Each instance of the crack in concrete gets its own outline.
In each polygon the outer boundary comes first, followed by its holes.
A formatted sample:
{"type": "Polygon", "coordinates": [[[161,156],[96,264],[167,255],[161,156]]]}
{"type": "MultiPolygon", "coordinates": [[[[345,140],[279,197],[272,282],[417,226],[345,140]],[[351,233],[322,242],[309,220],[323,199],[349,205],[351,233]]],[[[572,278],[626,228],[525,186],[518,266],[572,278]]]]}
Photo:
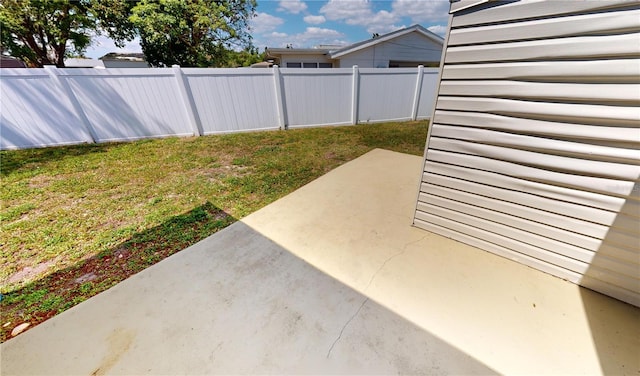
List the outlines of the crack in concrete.
{"type": "MultiPolygon", "coordinates": [[[[401,251],[391,256],[385,260],[372,276],[364,291],[366,293],[373,281],[383,268],[393,259],[405,253],[410,245],[420,242],[428,236],[426,234],[419,239],[411,242],[406,243],[401,250],[401,251]]],[[[343,326],[338,336],[334,341],[329,349],[327,354],[327,358],[329,358],[334,347],[338,342],[341,338],[345,330],[352,320],[354,320],[367,302],[369,301],[369,297],[366,298],[359,307],[358,309],[349,319],[343,326]]]]}
{"type": "Polygon", "coordinates": [[[329,358],[334,347],[341,338],[345,330],[352,320],[357,316],[364,306],[369,300],[368,296],[362,303],[359,307],[358,309],[349,319],[343,326],[338,336],[334,341],[330,347],[327,354],[327,359],[329,358]]]}
{"type": "Polygon", "coordinates": [[[391,260],[402,255],[406,252],[408,247],[413,244],[420,242],[425,239],[428,235],[423,235],[420,239],[406,243],[401,250],[401,251],[391,256],[385,260],[382,264],[371,277],[367,285],[364,290],[366,293],[374,280],[377,276],[391,260]]]}

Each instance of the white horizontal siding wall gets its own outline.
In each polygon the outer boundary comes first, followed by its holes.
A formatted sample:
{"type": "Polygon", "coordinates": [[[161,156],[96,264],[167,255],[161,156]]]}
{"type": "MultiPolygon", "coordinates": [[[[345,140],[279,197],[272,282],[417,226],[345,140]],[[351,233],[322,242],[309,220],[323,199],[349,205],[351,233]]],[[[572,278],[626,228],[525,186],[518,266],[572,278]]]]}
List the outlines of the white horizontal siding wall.
{"type": "Polygon", "coordinates": [[[522,0],[513,2],[486,2],[467,8],[464,1],[455,4],[447,40],[439,90],[426,150],[424,170],[414,222],[416,226],[465,242],[636,305],[640,305],[640,24],[640,7],[637,2],[621,1],[568,2],[522,0]]]}
{"type": "Polygon", "coordinates": [[[349,67],[356,65],[362,68],[388,68],[390,61],[396,61],[419,64],[424,64],[428,62],[435,62],[440,61],[442,49],[442,46],[438,43],[417,32],[413,32],[388,41],[382,42],[358,51],[339,57],[339,61],[340,67],[349,67]]]}

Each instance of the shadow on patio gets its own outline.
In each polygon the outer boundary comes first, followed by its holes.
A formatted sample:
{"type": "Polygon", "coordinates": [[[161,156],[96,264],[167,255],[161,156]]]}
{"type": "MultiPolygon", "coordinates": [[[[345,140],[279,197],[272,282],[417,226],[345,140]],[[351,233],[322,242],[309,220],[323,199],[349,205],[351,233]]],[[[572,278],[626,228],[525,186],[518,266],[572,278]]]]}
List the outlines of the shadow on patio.
{"type": "MultiPolygon", "coordinates": [[[[127,374],[297,373],[384,374],[529,374],[622,373],[619,368],[601,366],[601,359],[616,350],[598,348],[583,307],[582,288],[514,262],[410,226],[422,158],[375,149],[193,246],[157,264],[93,298],[2,345],[2,373],[127,374]]],[[[638,309],[600,295],[603,304],[613,307],[609,323],[598,328],[598,335],[629,349],[638,348],[637,335],[622,318],[637,315],[638,309]]],[[[611,357],[627,365],[627,373],[638,362],[626,351],[611,357]]]]}

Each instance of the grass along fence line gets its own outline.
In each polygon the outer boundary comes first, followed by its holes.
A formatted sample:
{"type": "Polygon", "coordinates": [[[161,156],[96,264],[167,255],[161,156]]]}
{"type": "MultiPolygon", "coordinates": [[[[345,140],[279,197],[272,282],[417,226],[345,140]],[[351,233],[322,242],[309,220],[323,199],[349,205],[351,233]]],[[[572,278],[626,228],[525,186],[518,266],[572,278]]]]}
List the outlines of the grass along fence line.
{"type": "Polygon", "coordinates": [[[31,327],[109,288],[128,277],[189,246],[304,185],[340,165],[377,147],[422,156],[428,121],[422,121],[248,133],[200,137],[147,140],[128,143],[96,144],[0,152],[1,199],[0,222],[1,282],[2,342],[11,337],[11,331],[20,324],[29,323],[31,327]]]}

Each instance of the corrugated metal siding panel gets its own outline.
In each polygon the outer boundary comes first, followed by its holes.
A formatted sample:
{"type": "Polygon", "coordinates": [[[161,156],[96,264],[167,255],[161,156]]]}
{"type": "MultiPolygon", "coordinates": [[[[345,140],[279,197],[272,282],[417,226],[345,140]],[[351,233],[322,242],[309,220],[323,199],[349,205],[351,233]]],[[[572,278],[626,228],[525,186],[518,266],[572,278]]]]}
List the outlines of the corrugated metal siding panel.
{"type": "MultiPolygon", "coordinates": [[[[533,0],[509,2],[505,1],[497,1],[493,0],[490,4],[483,4],[488,6],[480,12],[474,12],[473,8],[466,12],[456,14],[451,25],[455,28],[472,25],[506,22],[512,22],[516,20],[550,17],[555,17],[567,14],[571,14],[601,11],[623,7],[636,4],[637,0],[617,0],[595,1],[563,1],[533,0]]],[[[487,2],[480,0],[463,0],[458,3],[452,4],[452,12],[459,10],[467,9],[474,5],[478,5],[487,2]]]]}
{"type": "Polygon", "coordinates": [[[586,59],[608,59],[614,57],[621,58],[625,57],[636,58],[638,53],[639,36],[637,32],[619,35],[604,36],[586,36],[541,40],[522,41],[472,46],[468,45],[447,47],[447,63],[497,62],[502,61],[541,61],[559,59],[573,60],[586,59]]]}
{"type": "Polygon", "coordinates": [[[640,59],[611,59],[607,60],[579,61],[550,61],[505,63],[471,64],[452,65],[446,66],[443,72],[443,79],[449,80],[498,79],[511,79],[526,80],[530,82],[540,81],[545,82],[574,82],[578,80],[585,83],[606,83],[627,82],[636,83],[640,82],[640,59]],[[596,72],[603,72],[602,76],[594,73],[596,72]]]}
{"type": "Polygon", "coordinates": [[[640,5],[628,1],[592,2],[533,1],[491,2],[454,13],[425,162],[425,168],[416,211],[415,225],[476,246],[636,305],[640,305],[640,25],[640,5]]]}
{"type": "Polygon", "coordinates": [[[486,43],[491,43],[530,39],[533,34],[538,38],[554,38],[581,35],[601,35],[606,33],[611,34],[638,31],[638,21],[640,14],[640,10],[623,11],[599,13],[567,16],[497,25],[477,26],[451,30],[449,45],[462,45],[486,43]]]}

